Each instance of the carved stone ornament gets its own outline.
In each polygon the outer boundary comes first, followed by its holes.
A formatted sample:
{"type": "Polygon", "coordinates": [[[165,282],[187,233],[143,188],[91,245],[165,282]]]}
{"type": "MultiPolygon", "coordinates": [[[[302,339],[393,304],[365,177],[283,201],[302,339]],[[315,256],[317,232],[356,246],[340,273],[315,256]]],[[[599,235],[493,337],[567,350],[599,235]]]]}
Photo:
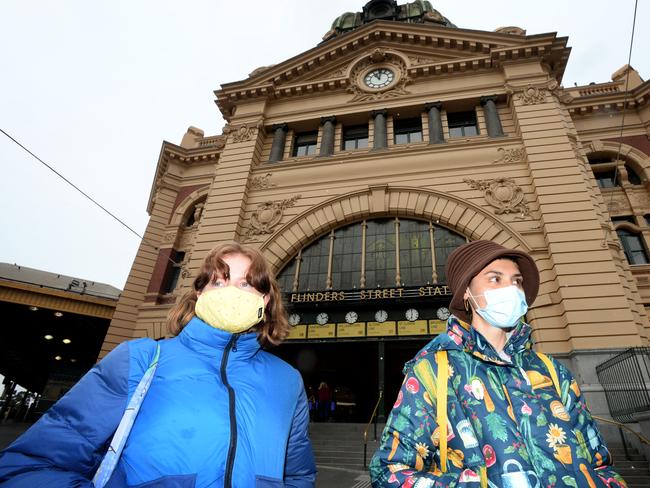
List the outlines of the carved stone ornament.
{"type": "Polygon", "coordinates": [[[233,127],[228,124],[223,128],[223,134],[232,137],[232,141],[236,143],[250,141],[257,133],[262,123],[261,120],[258,124],[254,125],[244,124],[237,126],[233,127]]]}
{"type": "Polygon", "coordinates": [[[547,85],[550,92],[561,102],[565,104],[568,104],[572,102],[574,98],[569,92],[565,91],[563,87],[554,79],[550,79],[547,85]]]}
{"type": "Polygon", "coordinates": [[[544,88],[540,88],[530,85],[528,85],[522,92],[517,95],[517,100],[521,101],[525,105],[532,105],[545,102],[546,98],[546,91],[544,88]]]}
{"type": "Polygon", "coordinates": [[[368,101],[399,97],[411,93],[404,88],[411,80],[408,75],[406,66],[403,60],[398,56],[392,53],[384,51],[380,49],[375,49],[370,55],[362,59],[353,69],[350,76],[351,82],[348,92],[355,94],[351,101],[368,101]],[[364,82],[364,78],[372,69],[386,68],[394,72],[394,81],[384,88],[378,89],[369,88],[364,82]]]}
{"type": "Polygon", "coordinates": [[[650,195],[644,192],[635,192],[629,194],[630,198],[632,202],[632,208],[646,208],[650,207],[650,195]]]}
{"type": "Polygon", "coordinates": [[[521,214],[522,217],[529,214],[529,210],[524,200],[524,194],[522,188],[517,185],[512,178],[501,177],[496,179],[478,180],[466,178],[462,180],[472,188],[482,190],[485,198],[489,205],[495,208],[495,214],[521,214]]]}
{"type": "Polygon", "coordinates": [[[259,204],[253,212],[251,216],[250,226],[246,233],[246,240],[252,240],[255,236],[271,234],[274,228],[279,224],[282,219],[285,208],[294,207],[296,201],[302,196],[296,195],[290,198],[280,201],[269,201],[259,204]]]}
{"type": "Polygon", "coordinates": [[[259,176],[252,178],[250,184],[250,188],[254,190],[259,190],[266,189],[277,186],[271,182],[272,173],[268,173],[264,176],[259,176]]]}
{"type": "Polygon", "coordinates": [[[510,148],[503,148],[501,147],[497,149],[499,156],[492,163],[511,163],[526,162],[526,153],[524,147],[510,148]]]}
{"type": "Polygon", "coordinates": [[[345,66],[335,71],[329,73],[322,79],[335,79],[344,77],[346,75],[348,68],[349,67],[345,66]]]}
{"type": "Polygon", "coordinates": [[[409,56],[409,61],[411,62],[412,66],[417,66],[429,64],[434,64],[439,62],[442,60],[429,57],[421,56],[409,56]]]}
{"type": "Polygon", "coordinates": [[[173,231],[171,232],[167,232],[163,237],[161,244],[169,244],[174,242],[176,238],[176,233],[177,232],[173,231]]]}
{"type": "Polygon", "coordinates": [[[495,32],[505,34],[513,35],[517,35],[521,36],[526,34],[526,30],[522,28],[515,26],[505,26],[507,27],[502,27],[495,29],[495,32]]]}

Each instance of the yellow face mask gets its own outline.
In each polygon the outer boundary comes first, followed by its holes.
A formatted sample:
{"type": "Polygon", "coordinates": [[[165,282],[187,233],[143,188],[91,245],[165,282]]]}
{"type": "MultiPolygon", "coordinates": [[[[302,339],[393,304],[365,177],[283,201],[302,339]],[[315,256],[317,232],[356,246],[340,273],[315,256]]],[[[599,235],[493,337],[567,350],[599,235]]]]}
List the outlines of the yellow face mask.
{"type": "Polygon", "coordinates": [[[201,293],[195,306],[195,314],[201,319],[212,327],[232,333],[239,333],[247,330],[264,320],[264,297],[248,292],[234,286],[228,286],[221,288],[217,288],[201,293]]]}

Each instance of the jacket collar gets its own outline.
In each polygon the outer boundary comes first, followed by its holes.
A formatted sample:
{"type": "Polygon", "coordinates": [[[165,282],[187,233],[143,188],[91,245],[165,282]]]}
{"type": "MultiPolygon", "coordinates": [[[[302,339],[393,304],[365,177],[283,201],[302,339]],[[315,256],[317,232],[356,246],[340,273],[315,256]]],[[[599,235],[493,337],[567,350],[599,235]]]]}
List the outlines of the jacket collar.
{"type": "MultiPolygon", "coordinates": [[[[442,334],[433,341],[434,350],[461,350],[473,354],[481,359],[490,361],[499,364],[510,364],[499,356],[499,355],[489,342],[475,328],[452,315],[448,318],[446,334],[442,334]]],[[[505,345],[504,352],[512,357],[512,356],[532,347],[531,334],[532,329],[528,324],[522,321],[515,327],[505,345]]]]}
{"type": "Polygon", "coordinates": [[[235,342],[231,351],[236,359],[246,359],[251,357],[258,352],[261,347],[257,339],[257,332],[234,334],[213,327],[209,325],[202,320],[195,316],[190,321],[182,330],[178,337],[183,344],[189,348],[202,354],[214,357],[222,354],[232,339],[235,338],[235,342]]]}

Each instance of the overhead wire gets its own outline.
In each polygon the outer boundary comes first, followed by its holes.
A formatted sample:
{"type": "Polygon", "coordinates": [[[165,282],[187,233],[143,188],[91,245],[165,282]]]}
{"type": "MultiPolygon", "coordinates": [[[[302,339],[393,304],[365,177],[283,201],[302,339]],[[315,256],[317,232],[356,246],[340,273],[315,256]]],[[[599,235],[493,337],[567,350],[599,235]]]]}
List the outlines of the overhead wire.
{"type": "MultiPolygon", "coordinates": [[[[624,92],[622,113],[617,152],[615,163],[613,182],[613,187],[616,187],[618,176],[618,162],[620,159],[622,148],[622,142],[625,125],[625,117],[627,108],[627,101],[629,93],[629,82],[634,38],[637,14],[638,0],[635,0],[633,17],[628,55],[628,59],[625,74],[625,83],[624,92]]],[[[610,194],[610,200],[607,207],[609,209],[613,200],[614,193],[613,190],[610,194]]],[[[606,237],[604,242],[606,244],[606,237]]]]}
{"type": "MultiPolygon", "coordinates": [[[[150,242],[141,235],[121,219],[115,215],[104,206],[57,170],[51,165],[46,162],[32,151],[2,128],[0,128],[0,132],[43,165],[69,185],[116,221],[135,235],[140,238],[142,242],[158,251],[159,251],[159,247],[150,242]]],[[[167,258],[173,265],[181,265],[169,257],[168,257],[167,258]]]]}

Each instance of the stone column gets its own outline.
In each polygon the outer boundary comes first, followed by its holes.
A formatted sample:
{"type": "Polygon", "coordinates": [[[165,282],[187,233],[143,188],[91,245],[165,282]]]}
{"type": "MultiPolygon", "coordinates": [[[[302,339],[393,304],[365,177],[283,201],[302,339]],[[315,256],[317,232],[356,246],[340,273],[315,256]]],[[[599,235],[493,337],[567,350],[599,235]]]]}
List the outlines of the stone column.
{"type": "Polygon", "coordinates": [[[484,109],[485,116],[488,135],[490,137],[503,137],[504,135],[502,127],[495,103],[497,96],[484,96],[486,97],[481,97],[480,102],[484,109]]]}
{"type": "Polygon", "coordinates": [[[322,135],[319,156],[329,156],[333,155],[334,151],[335,126],[336,122],[336,117],[332,116],[327,117],[321,117],[322,135]]]}
{"type": "Polygon", "coordinates": [[[277,162],[283,159],[286,138],[286,134],[288,130],[288,125],[285,123],[281,124],[277,124],[272,126],[274,133],[271,151],[269,159],[269,162],[277,162]]]}
{"type": "Polygon", "coordinates": [[[386,122],[387,112],[386,108],[381,110],[376,110],[371,112],[374,122],[374,137],[373,148],[374,150],[387,148],[387,127],[386,122]]]}
{"type": "Polygon", "coordinates": [[[445,142],[444,137],[441,115],[441,110],[442,106],[441,102],[435,102],[433,103],[429,103],[425,105],[425,109],[428,115],[429,144],[439,144],[445,142]]]}

